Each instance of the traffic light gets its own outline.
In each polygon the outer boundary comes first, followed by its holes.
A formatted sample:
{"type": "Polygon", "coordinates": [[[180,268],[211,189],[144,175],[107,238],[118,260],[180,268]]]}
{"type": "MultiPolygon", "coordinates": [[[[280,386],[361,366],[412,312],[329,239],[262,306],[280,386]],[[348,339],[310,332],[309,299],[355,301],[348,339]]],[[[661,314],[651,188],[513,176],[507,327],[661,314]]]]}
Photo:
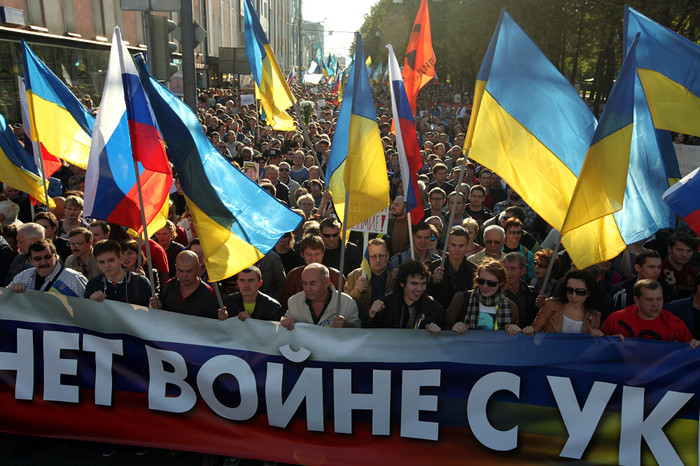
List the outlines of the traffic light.
{"type": "Polygon", "coordinates": [[[164,16],[156,15],[151,15],[151,49],[147,51],[152,55],[153,68],[151,72],[154,77],[160,81],[169,81],[171,76],[178,71],[178,67],[171,62],[171,54],[177,50],[177,46],[175,42],[170,41],[170,33],[177,27],[176,23],[164,16]]]}

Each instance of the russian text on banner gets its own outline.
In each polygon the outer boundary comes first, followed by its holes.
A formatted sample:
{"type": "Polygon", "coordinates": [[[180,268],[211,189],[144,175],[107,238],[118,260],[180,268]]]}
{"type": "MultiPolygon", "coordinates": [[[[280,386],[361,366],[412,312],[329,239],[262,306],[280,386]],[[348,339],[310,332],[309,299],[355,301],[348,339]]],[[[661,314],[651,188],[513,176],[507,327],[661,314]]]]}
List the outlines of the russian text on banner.
{"type": "Polygon", "coordinates": [[[19,294],[0,288],[0,430],[26,434],[140,445],[310,465],[465,464],[529,464],[581,460],[589,464],[692,464],[697,462],[700,380],[696,377],[697,355],[687,344],[566,334],[540,334],[510,338],[503,332],[470,331],[466,336],[444,331],[439,335],[396,329],[329,329],[300,323],[290,332],[271,322],[206,319],[107,300],[102,303],[32,291],[19,294]]]}

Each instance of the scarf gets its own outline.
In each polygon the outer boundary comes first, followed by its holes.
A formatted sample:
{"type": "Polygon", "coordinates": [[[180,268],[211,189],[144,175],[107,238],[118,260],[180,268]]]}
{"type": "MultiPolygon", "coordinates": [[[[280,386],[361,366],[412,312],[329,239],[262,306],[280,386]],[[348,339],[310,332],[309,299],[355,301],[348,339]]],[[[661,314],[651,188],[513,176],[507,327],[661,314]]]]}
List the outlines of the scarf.
{"type": "Polygon", "coordinates": [[[500,290],[494,295],[487,297],[482,296],[480,289],[477,286],[472,292],[467,303],[467,310],[464,322],[471,329],[476,329],[478,324],[479,308],[479,303],[489,307],[495,307],[497,311],[496,316],[496,321],[494,326],[494,330],[504,330],[506,325],[513,323],[512,314],[512,310],[509,302],[500,290]]]}

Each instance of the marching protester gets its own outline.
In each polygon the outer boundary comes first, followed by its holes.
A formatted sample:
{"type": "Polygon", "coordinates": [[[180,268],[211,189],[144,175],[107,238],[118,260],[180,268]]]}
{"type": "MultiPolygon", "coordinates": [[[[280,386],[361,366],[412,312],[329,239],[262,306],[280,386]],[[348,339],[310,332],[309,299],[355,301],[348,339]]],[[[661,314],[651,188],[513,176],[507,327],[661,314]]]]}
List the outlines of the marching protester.
{"type": "Polygon", "coordinates": [[[101,273],[88,281],[84,293],[85,297],[97,302],[102,302],[107,299],[144,306],[148,305],[151,295],[151,286],[149,280],[142,275],[133,272],[122,265],[122,247],[116,241],[105,239],[96,243],[93,249],[93,254],[101,273]]]}
{"type": "Polygon", "coordinates": [[[289,330],[293,330],[296,323],[306,323],[321,326],[338,328],[345,327],[360,327],[361,322],[358,313],[357,305],[351,297],[344,293],[340,293],[340,306],[338,306],[338,294],[330,279],[329,270],[325,265],[318,263],[312,263],[304,267],[301,278],[303,290],[290,297],[288,303],[288,308],[281,320],[281,325],[289,330]]]}
{"type": "Polygon", "coordinates": [[[79,272],[66,268],[59,262],[55,247],[50,240],[41,239],[33,242],[27,247],[27,255],[32,266],[16,275],[9,284],[8,288],[17,293],[21,293],[28,289],[48,292],[77,297],[82,297],[87,283],[87,278],[79,272]]]}
{"type": "Polygon", "coordinates": [[[410,260],[401,264],[398,269],[393,292],[383,299],[375,300],[370,307],[366,327],[373,328],[425,329],[433,335],[441,331],[440,325],[443,319],[443,308],[436,300],[426,294],[427,284],[430,277],[430,273],[426,265],[419,261],[410,260]]]}
{"type": "Polygon", "coordinates": [[[249,318],[272,321],[279,321],[282,315],[282,307],[278,301],[271,297],[259,291],[263,283],[262,275],[259,269],[255,265],[238,272],[236,281],[239,291],[227,296],[223,299],[224,305],[224,309],[218,309],[218,319],[225,320],[229,317],[236,316],[239,320],[244,321],[249,318]]]}
{"type": "Polygon", "coordinates": [[[156,308],[178,313],[217,319],[219,306],[213,289],[199,278],[200,263],[196,253],[189,250],[184,250],[179,253],[175,261],[175,276],[162,286],[161,293],[154,298],[150,298],[149,307],[156,308]]]}

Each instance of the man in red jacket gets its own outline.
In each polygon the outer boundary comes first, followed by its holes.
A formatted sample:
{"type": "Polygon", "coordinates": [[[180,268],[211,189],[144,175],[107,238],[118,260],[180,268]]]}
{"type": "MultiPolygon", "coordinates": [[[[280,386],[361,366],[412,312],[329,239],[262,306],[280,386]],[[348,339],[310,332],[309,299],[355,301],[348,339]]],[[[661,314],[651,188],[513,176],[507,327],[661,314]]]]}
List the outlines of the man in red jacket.
{"type": "Polygon", "coordinates": [[[633,291],[635,304],[613,313],[606,320],[602,328],[603,333],[607,335],[616,335],[622,337],[629,337],[677,342],[688,342],[692,348],[696,348],[700,343],[698,340],[694,339],[683,321],[668,311],[663,309],[663,289],[657,281],[649,279],[642,279],[635,283],[633,291]]]}

